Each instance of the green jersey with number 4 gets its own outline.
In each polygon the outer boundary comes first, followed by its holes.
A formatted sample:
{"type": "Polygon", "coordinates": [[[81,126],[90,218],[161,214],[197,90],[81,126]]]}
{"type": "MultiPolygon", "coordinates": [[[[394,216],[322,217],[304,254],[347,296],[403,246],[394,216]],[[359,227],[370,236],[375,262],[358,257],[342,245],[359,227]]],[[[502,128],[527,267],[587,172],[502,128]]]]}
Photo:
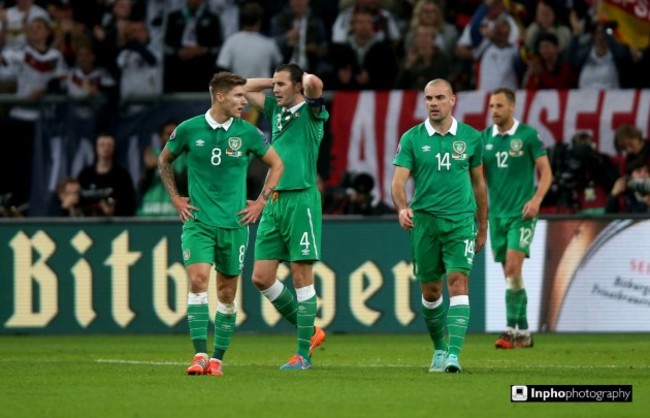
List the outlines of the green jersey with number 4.
{"type": "Polygon", "coordinates": [[[264,106],[264,114],[272,123],[272,145],[284,163],[284,173],[276,189],[280,191],[293,190],[300,190],[315,186],[317,178],[317,163],[320,144],[324,135],[324,124],[329,118],[329,112],[323,107],[319,113],[313,113],[305,102],[290,114],[282,112],[282,107],[278,106],[277,100],[273,97],[267,95],[264,106]]]}
{"type": "Polygon", "coordinates": [[[423,211],[439,217],[454,221],[464,219],[475,214],[476,204],[469,171],[482,164],[483,152],[480,133],[470,126],[454,119],[448,132],[444,136],[434,130],[428,119],[424,122],[415,126],[403,134],[393,164],[410,169],[416,191],[409,206],[415,211],[423,211]]]}
{"type": "Polygon", "coordinates": [[[270,146],[262,132],[249,122],[239,118],[233,118],[230,125],[226,122],[227,130],[219,124],[207,113],[182,122],[170,137],[166,145],[170,152],[176,156],[186,152],[190,204],[200,209],[194,213],[197,220],[209,225],[230,229],[241,228],[237,213],[246,207],[246,182],[249,163],[249,156],[253,154],[261,158],[270,146]]]}
{"type": "Polygon", "coordinates": [[[516,120],[514,126],[504,134],[499,134],[497,129],[494,125],[481,132],[485,148],[484,157],[485,172],[489,198],[490,217],[506,217],[521,216],[523,207],[532,197],[535,193],[535,159],[548,153],[535,128],[533,128],[516,120]]]}

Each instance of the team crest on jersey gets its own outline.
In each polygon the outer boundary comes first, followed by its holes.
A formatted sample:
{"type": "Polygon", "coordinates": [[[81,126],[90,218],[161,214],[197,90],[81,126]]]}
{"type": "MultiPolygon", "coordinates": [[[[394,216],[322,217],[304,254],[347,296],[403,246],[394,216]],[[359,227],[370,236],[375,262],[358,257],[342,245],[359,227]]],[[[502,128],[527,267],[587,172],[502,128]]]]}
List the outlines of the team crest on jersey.
{"type": "Polygon", "coordinates": [[[452,158],[458,160],[464,160],[468,158],[467,154],[465,152],[467,148],[466,142],[462,141],[453,141],[452,145],[454,152],[452,155],[452,158]]]}
{"type": "Polygon", "coordinates": [[[517,157],[523,155],[523,150],[522,152],[523,145],[523,141],[520,139],[512,139],[510,142],[510,148],[509,155],[515,157],[517,157]]]}
{"type": "Polygon", "coordinates": [[[183,259],[187,261],[188,260],[190,259],[191,253],[189,249],[187,249],[183,251],[183,259]]]}
{"type": "Polygon", "coordinates": [[[240,149],[242,145],[242,139],[238,137],[232,137],[228,138],[228,146],[231,148],[226,150],[226,154],[233,157],[239,157],[243,154],[240,150],[240,149]]]}

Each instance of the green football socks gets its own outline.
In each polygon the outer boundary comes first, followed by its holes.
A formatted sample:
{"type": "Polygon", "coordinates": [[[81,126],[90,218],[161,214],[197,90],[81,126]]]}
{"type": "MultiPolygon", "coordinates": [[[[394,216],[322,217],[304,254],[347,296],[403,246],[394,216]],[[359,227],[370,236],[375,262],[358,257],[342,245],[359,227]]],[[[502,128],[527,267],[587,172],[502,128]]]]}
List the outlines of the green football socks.
{"type": "Polygon", "coordinates": [[[525,288],[523,288],[518,290],[506,289],[506,306],[507,326],[514,329],[516,327],[523,330],[528,329],[527,312],[527,294],[525,288]]]}
{"type": "Polygon", "coordinates": [[[315,317],[317,312],[317,301],[315,293],[314,295],[302,301],[298,301],[297,318],[297,331],[298,343],[297,354],[301,355],[304,358],[309,359],[310,340],[314,332],[315,317]]]}
{"type": "Polygon", "coordinates": [[[518,315],[517,324],[519,330],[528,330],[527,311],[527,296],[526,289],[522,288],[519,295],[518,300],[518,315]]]}
{"type": "Polygon", "coordinates": [[[298,304],[292,292],[285,286],[283,286],[284,288],[279,296],[271,302],[278,312],[287,320],[293,325],[296,326],[298,322],[297,316],[298,308],[298,304]]]}
{"type": "Polygon", "coordinates": [[[222,360],[225,353],[230,345],[236,322],[236,313],[226,314],[218,310],[215,319],[215,329],[214,352],[212,357],[217,359],[222,360]]]}
{"type": "Polygon", "coordinates": [[[518,290],[506,289],[505,295],[506,305],[506,311],[507,327],[515,329],[519,315],[519,310],[517,304],[518,290]]]}
{"type": "Polygon", "coordinates": [[[441,303],[434,308],[430,308],[422,304],[421,309],[426,326],[434,346],[435,350],[439,350],[448,351],[448,346],[445,337],[446,315],[446,309],[445,304],[441,303]]]}
{"type": "Polygon", "coordinates": [[[207,327],[209,320],[209,310],[206,297],[206,303],[198,304],[188,304],[187,311],[187,316],[191,339],[196,353],[207,353],[207,327]]]}
{"type": "Polygon", "coordinates": [[[460,295],[450,297],[450,304],[447,315],[447,325],[449,336],[449,345],[448,354],[458,356],[462,348],[469,322],[470,312],[469,300],[468,295],[460,295]]]}

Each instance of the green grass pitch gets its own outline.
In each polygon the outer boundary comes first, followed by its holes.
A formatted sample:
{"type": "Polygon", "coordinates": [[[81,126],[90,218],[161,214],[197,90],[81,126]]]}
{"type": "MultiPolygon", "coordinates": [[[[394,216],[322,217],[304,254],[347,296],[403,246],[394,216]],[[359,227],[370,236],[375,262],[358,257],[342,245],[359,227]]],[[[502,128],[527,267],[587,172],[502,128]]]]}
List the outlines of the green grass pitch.
{"type": "Polygon", "coordinates": [[[465,373],[457,375],[427,372],[433,349],[427,335],[329,335],[327,341],[313,355],[313,369],[300,372],[279,371],[278,367],[293,353],[295,339],[289,335],[255,335],[236,333],[225,359],[223,377],[184,375],[193,353],[188,335],[73,336],[0,336],[0,417],[14,418],[139,417],[276,417],[280,418],[349,417],[517,417],[650,417],[650,334],[537,334],[534,348],[504,351],[494,349],[495,335],[468,334],[461,358],[465,373]],[[510,386],[514,384],[632,384],[633,403],[510,403],[510,386]]]}

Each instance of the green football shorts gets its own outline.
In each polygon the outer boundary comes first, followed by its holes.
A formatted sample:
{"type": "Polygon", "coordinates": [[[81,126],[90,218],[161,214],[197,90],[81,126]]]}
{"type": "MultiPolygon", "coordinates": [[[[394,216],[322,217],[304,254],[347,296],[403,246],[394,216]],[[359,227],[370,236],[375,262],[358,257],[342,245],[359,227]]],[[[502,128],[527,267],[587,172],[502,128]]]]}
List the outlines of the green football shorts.
{"type": "Polygon", "coordinates": [[[322,217],[322,210],[320,193],[315,186],[307,189],[291,191],[281,191],[275,192],[266,204],[258,227],[255,248],[255,260],[308,261],[320,261],[322,217]]]}
{"type": "Polygon", "coordinates": [[[503,263],[506,261],[506,251],[510,249],[522,252],[528,258],[530,254],[530,247],[533,241],[537,217],[531,219],[525,220],[520,216],[512,217],[494,217],[489,219],[490,240],[495,262],[503,263]]]}
{"type": "Polygon", "coordinates": [[[458,221],[453,221],[434,216],[428,213],[416,211],[413,218],[414,226],[410,232],[415,277],[422,282],[440,281],[445,273],[459,272],[469,276],[473,264],[476,233],[474,216],[458,221]]]}
{"type": "Polygon", "coordinates": [[[196,220],[190,220],[184,223],[181,238],[183,261],[186,266],[196,263],[206,263],[213,264],[218,272],[228,276],[235,276],[241,274],[248,245],[249,227],[244,227],[236,229],[228,229],[207,225],[196,220]]]}

